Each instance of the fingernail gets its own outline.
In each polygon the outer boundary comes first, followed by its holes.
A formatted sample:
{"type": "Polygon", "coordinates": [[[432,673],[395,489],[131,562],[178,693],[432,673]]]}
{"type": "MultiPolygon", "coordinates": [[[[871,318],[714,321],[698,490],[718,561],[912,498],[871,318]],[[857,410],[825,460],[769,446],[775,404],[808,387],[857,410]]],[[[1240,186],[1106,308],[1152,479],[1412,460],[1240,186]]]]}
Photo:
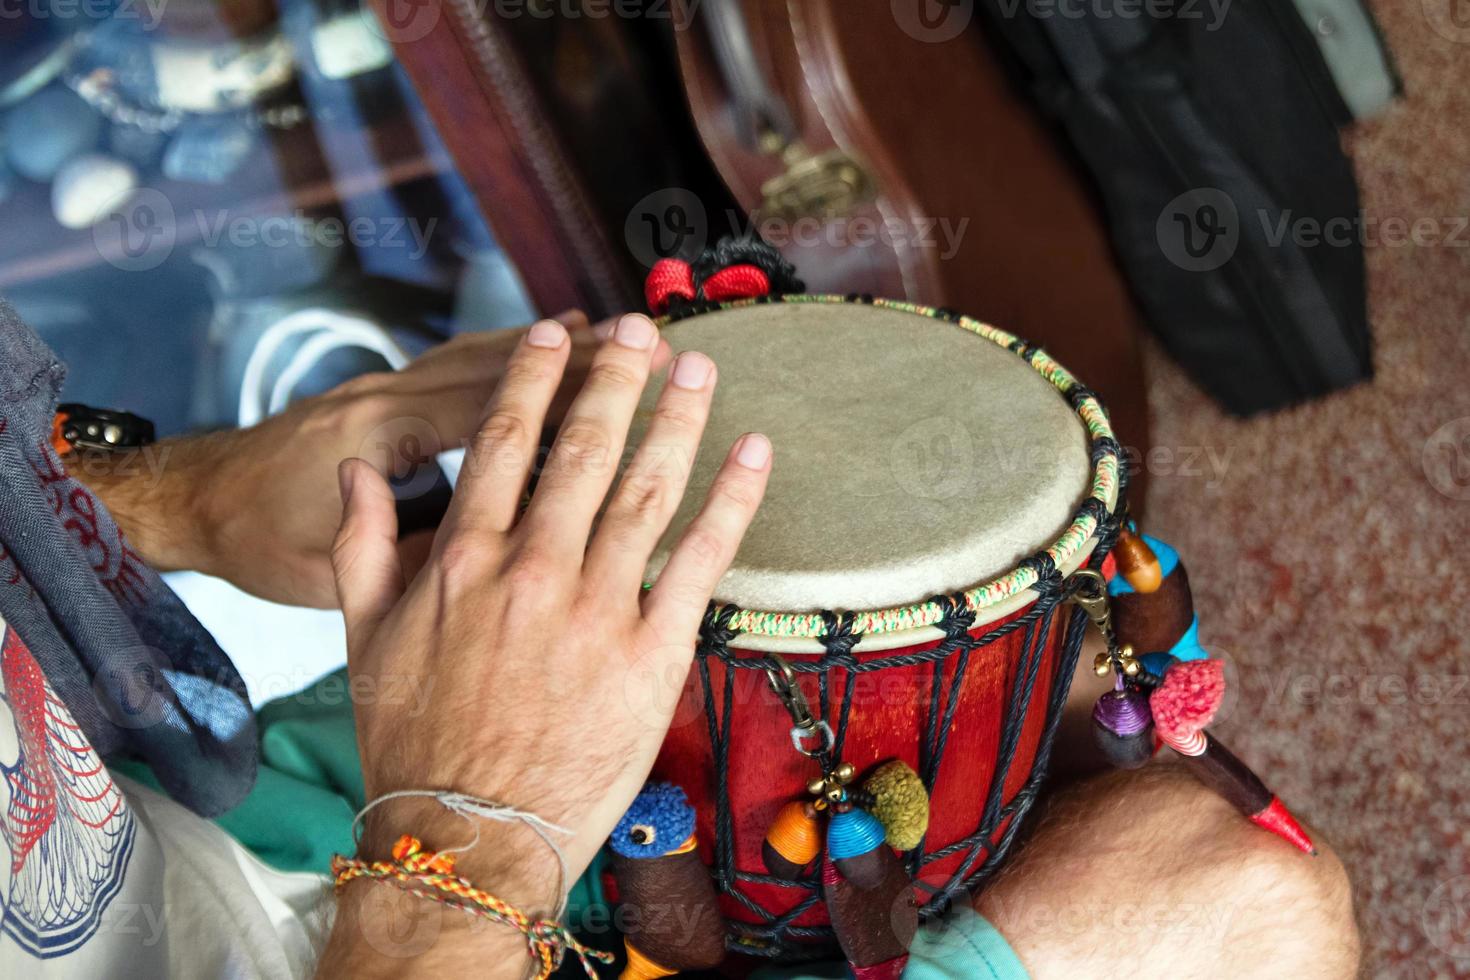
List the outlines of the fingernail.
{"type": "Polygon", "coordinates": [[[697,352],[687,352],[678,356],[674,363],[670,376],[671,383],[678,388],[696,390],[703,388],[708,381],[713,365],[709,358],[697,352]]]}
{"type": "Polygon", "coordinates": [[[342,501],[345,505],[350,498],[355,476],[355,467],[347,460],[343,460],[338,466],[339,490],[342,501]]]}
{"type": "Polygon", "coordinates": [[[624,317],[619,321],[613,334],[613,338],[619,345],[636,350],[646,350],[652,346],[657,336],[657,331],[651,321],[640,315],[632,314],[624,317]]]}
{"type": "Polygon", "coordinates": [[[566,330],[561,324],[552,320],[542,320],[535,323],[530,329],[527,335],[527,343],[531,346],[541,348],[554,349],[560,347],[566,336],[566,330]]]}
{"type": "Polygon", "coordinates": [[[747,468],[755,470],[764,469],[771,457],[771,445],[767,437],[758,433],[752,433],[744,436],[736,455],[736,462],[747,468]]]}

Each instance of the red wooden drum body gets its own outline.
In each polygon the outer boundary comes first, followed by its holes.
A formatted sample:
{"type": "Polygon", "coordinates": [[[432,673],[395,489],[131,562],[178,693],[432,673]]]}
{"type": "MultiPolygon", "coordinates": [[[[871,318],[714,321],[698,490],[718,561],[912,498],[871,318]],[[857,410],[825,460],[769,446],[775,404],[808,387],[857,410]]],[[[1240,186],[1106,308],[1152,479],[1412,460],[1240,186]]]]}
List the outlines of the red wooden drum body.
{"type": "MultiPolygon", "coordinates": [[[[937,732],[953,697],[946,746],[932,780],[930,827],[924,849],[927,854],[956,850],[917,869],[922,904],[955,875],[968,880],[992,869],[1012,826],[1012,812],[1029,801],[1038,752],[1061,704],[1051,707],[1061,679],[1075,666],[1076,650],[1063,657],[1062,640],[1071,607],[1057,607],[1049,617],[1033,603],[995,623],[968,631],[977,641],[991,631],[1027,618],[1030,622],[972,651],[963,665],[958,652],[934,663],[878,667],[862,674],[838,667],[826,671],[830,702],[838,701],[852,681],[848,724],[840,755],[859,764],[899,759],[924,773],[933,691],[940,690],[937,732]],[[1020,720],[1013,744],[1003,746],[1005,722],[1013,698],[1020,720]],[[993,822],[981,831],[988,802],[995,811],[993,822]],[[1029,696],[1025,696],[1026,673],[1035,668],[1029,696]],[[1004,759],[1004,780],[993,783],[1004,759]],[[954,683],[963,666],[962,684],[954,683]]],[[[716,815],[728,808],[736,871],[766,878],[761,852],[763,838],[782,805],[805,797],[805,786],[814,774],[813,762],[792,750],[790,718],[770,690],[764,670],[729,667],[717,656],[703,656],[692,672],[678,714],[653,771],[654,777],[679,783],[697,809],[700,850],[709,858],[718,854],[716,815]],[[728,722],[727,803],[719,801],[719,764],[706,720],[712,704],[717,725],[728,722]]],[[[792,921],[795,926],[821,926],[828,921],[824,903],[807,901],[808,890],[752,879],[738,883],[740,893],[772,915],[781,916],[805,902],[807,907],[792,921]]],[[[856,656],[868,665],[937,649],[943,640],[856,656]]],[[[728,918],[759,925],[770,920],[733,895],[721,897],[728,918]]],[[[801,674],[800,684],[814,710],[822,703],[817,673],[801,674]]],[[[821,655],[785,655],[797,669],[821,660],[821,655]]],[[[752,665],[762,662],[761,654],[731,651],[752,665]]]]}
{"type": "MultiPolygon", "coordinates": [[[[771,434],[776,456],[766,502],[716,595],[677,713],[652,775],[683,787],[696,809],[699,852],[712,867],[735,947],[770,957],[831,938],[814,872],[796,883],[771,877],[764,866],[761,843],[782,805],[804,799],[819,766],[792,746],[792,717],[767,680],[777,653],[796,673],[811,710],[836,736],[832,755],[864,772],[892,759],[906,761],[930,788],[930,822],[925,842],[906,855],[922,911],[936,912],[995,870],[1017,829],[1041,778],[1081,642],[1086,617],[1066,600],[1068,576],[1084,564],[1099,565],[1117,532],[1120,452],[1097,399],[1045,354],[1002,331],[954,313],[863,297],[792,296],[707,307],[684,313],[664,329],[675,350],[696,346],[715,358],[721,381],[705,443],[716,447],[697,460],[689,494],[660,551],[665,553],[689,520],[728,443],[742,431],[771,434]]],[[[656,552],[649,577],[662,567],[656,552]]]]}

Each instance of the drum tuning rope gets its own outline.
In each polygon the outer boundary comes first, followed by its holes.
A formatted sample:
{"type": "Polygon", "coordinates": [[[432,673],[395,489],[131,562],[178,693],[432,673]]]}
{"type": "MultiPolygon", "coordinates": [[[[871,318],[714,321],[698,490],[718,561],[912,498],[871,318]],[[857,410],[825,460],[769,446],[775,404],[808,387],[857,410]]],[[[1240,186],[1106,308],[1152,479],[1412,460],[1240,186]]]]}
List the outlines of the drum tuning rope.
{"type": "MultiPolygon", "coordinates": [[[[1069,526],[1053,542],[992,581],[894,608],[839,611],[745,609],[725,602],[709,605],[696,645],[695,678],[707,730],[713,795],[712,871],[726,914],[728,949],[747,955],[790,961],[829,956],[837,936],[831,926],[807,924],[825,889],[820,820],[826,822],[826,856],[850,882],[864,877],[876,822],[902,830],[902,870],[920,898],[920,916],[940,914],[993,873],[1009,851],[1044,780],[1084,636],[1095,625],[1108,643],[1100,665],[1138,684],[1146,680],[1138,660],[1114,630],[1115,609],[1100,569],[1119,536],[1128,468],[1099,399],[1039,347],[953,311],[855,294],[844,297],[791,293],[767,252],[745,243],[691,264],[668,263],[650,284],[650,304],[665,324],[706,313],[762,304],[860,304],[947,321],[1011,352],[1044,378],[1072,407],[1086,430],[1093,479],[1069,526]],[[766,873],[737,865],[736,808],[750,805],[749,793],[736,791],[732,763],[752,750],[740,714],[737,677],[742,670],[758,670],[788,716],[791,747],[819,770],[806,785],[809,796],[783,805],[765,838],[766,873]],[[857,768],[842,759],[851,723],[869,745],[871,716],[855,693],[860,676],[898,670],[915,695],[916,766],[888,769],[888,761],[860,781],[857,768]],[[987,744],[987,778],[956,795],[956,762],[945,765],[952,733],[963,726],[962,695],[980,673],[994,672],[997,656],[1006,663],[994,741],[987,744]],[[894,813],[893,801],[934,800],[937,785],[978,818],[932,843],[925,825],[894,813]],[[928,629],[939,638],[890,650],[854,650],[863,637],[928,629]],[[784,657],[743,646],[742,637],[816,641],[821,652],[784,657]],[[723,303],[710,293],[765,278],[769,292],[723,303]],[[796,896],[771,902],[773,889],[792,889],[796,896]],[[831,830],[837,813],[846,818],[835,840],[831,830]],[[773,848],[786,866],[768,857],[773,848]]],[[[972,744],[960,730],[954,745],[972,744]]]]}

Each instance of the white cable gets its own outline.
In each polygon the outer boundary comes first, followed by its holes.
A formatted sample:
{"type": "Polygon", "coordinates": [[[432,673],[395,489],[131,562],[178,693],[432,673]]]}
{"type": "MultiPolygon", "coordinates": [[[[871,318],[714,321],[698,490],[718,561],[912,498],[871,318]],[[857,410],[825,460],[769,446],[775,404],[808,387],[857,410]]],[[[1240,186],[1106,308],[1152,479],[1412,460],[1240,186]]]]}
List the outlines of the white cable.
{"type": "MultiPolygon", "coordinates": [[[[301,334],[328,333],[351,336],[362,346],[381,354],[395,370],[402,368],[410,359],[378,326],[365,319],[349,316],[324,308],[306,308],[289,314],[272,324],[261,334],[251,352],[242,375],[237,423],[243,428],[256,424],[266,417],[275,401],[275,390],[268,401],[263,392],[266,370],[286,341],[301,334]]],[[[293,368],[304,351],[298,350],[282,375],[292,375],[291,384],[286,388],[287,394],[307,369],[293,368]]],[[[326,350],[347,345],[334,342],[326,350]]]]}
{"type": "Polygon", "coordinates": [[[277,378],[270,397],[267,414],[276,414],[286,407],[296,386],[331,351],[341,349],[366,349],[381,355],[392,370],[400,370],[409,362],[409,358],[398,345],[391,340],[381,328],[367,321],[345,318],[331,329],[323,330],[310,337],[293,354],[286,367],[277,378]]]}

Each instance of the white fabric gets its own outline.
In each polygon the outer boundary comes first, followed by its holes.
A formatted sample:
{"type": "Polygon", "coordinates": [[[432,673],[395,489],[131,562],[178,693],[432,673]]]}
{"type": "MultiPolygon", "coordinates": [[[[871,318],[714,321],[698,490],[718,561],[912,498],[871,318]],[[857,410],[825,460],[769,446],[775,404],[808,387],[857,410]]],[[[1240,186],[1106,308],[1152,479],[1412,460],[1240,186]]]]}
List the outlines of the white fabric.
{"type": "Polygon", "coordinates": [[[0,932],[0,976],[33,980],[56,978],[296,978],[310,976],[330,907],[326,876],[275,871],[262,864],[218,827],[159,794],[122,778],[111,778],[50,689],[18,636],[0,621],[4,639],[0,677],[0,895],[5,927],[0,932]]]}

